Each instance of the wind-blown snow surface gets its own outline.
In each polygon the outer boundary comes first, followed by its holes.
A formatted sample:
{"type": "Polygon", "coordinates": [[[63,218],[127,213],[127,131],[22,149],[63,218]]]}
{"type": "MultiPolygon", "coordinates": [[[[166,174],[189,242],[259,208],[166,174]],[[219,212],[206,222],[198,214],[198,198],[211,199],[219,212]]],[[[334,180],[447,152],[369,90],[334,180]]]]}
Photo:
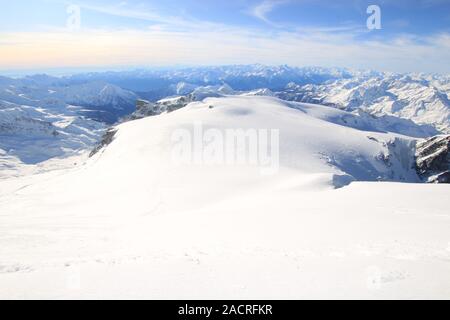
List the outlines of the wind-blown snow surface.
{"type": "Polygon", "coordinates": [[[450,189],[447,185],[431,185],[384,182],[356,182],[337,190],[352,178],[368,181],[383,179],[414,181],[415,177],[402,151],[413,139],[368,127],[355,115],[327,107],[288,103],[269,97],[234,97],[208,98],[171,113],[120,124],[114,142],[83,165],[69,170],[0,181],[0,298],[416,298],[448,298],[450,294],[450,218],[446,199],[450,189]],[[260,168],[248,165],[230,166],[176,165],[171,161],[172,135],[175,129],[192,130],[193,124],[200,122],[206,128],[280,129],[280,167],[278,173],[270,176],[261,175],[260,168]]]}

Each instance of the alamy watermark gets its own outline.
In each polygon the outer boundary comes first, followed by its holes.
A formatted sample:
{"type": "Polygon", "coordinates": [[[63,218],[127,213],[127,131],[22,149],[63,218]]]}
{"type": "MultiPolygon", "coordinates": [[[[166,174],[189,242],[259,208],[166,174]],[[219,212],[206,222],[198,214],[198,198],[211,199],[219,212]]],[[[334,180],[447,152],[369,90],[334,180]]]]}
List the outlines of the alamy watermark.
{"type": "Polygon", "coordinates": [[[81,10],[80,6],[76,5],[69,5],[66,10],[68,17],[66,21],[66,26],[69,31],[76,31],[81,29],[81,10]]]}
{"type": "Polygon", "coordinates": [[[248,129],[234,128],[224,129],[212,128],[204,129],[202,122],[195,122],[191,129],[178,128],[171,135],[172,146],[171,155],[172,163],[176,165],[206,165],[204,166],[223,165],[232,166],[247,165],[259,167],[261,175],[273,175],[277,173],[279,169],[280,139],[280,134],[278,129],[260,129],[252,128],[248,129]]]}
{"type": "Polygon", "coordinates": [[[367,14],[371,15],[368,17],[366,25],[369,30],[378,30],[382,29],[381,18],[381,10],[380,6],[376,5],[369,5],[367,9],[367,14]]]}

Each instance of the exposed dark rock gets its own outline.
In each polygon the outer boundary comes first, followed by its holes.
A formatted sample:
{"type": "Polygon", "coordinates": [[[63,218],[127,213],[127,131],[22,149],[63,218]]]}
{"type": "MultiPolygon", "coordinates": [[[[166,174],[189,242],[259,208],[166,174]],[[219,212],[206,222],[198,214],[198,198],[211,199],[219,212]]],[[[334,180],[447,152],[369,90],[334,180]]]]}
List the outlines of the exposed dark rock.
{"type": "Polygon", "coordinates": [[[136,111],[130,116],[130,120],[134,120],[143,118],[160,114],[161,113],[156,103],[153,103],[146,100],[141,100],[141,99],[136,101],[136,111]]]}
{"type": "Polygon", "coordinates": [[[89,156],[90,157],[94,156],[96,154],[101,150],[110,144],[114,139],[115,135],[117,132],[118,131],[114,128],[111,128],[107,130],[99,144],[92,150],[89,156]]]}
{"type": "Polygon", "coordinates": [[[450,135],[445,136],[436,136],[417,144],[416,149],[416,169],[419,175],[425,180],[431,183],[449,183],[450,169],[450,135]]]}
{"type": "Polygon", "coordinates": [[[444,183],[445,184],[449,184],[450,182],[450,171],[447,171],[432,177],[427,181],[430,183],[436,183],[440,184],[444,183]]]}
{"type": "Polygon", "coordinates": [[[190,95],[186,96],[182,96],[168,99],[161,100],[155,103],[140,99],[136,103],[136,111],[126,120],[134,120],[141,119],[147,117],[159,115],[165,113],[169,113],[177,110],[184,107],[188,104],[193,101],[192,97],[190,95]]]}

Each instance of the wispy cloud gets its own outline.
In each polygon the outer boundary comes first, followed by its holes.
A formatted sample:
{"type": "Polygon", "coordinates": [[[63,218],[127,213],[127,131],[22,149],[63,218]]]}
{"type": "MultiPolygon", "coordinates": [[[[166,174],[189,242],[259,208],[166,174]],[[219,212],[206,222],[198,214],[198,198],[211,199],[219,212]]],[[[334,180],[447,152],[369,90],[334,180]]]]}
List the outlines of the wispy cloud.
{"type": "Polygon", "coordinates": [[[251,15],[259,19],[272,26],[277,26],[277,24],[270,20],[268,16],[275,8],[288,3],[290,1],[288,0],[264,0],[264,1],[258,4],[252,8],[249,11],[251,15]]]}
{"type": "Polygon", "coordinates": [[[227,31],[211,29],[193,32],[189,31],[170,31],[157,29],[143,30],[87,30],[71,33],[60,31],[37,33],[0,33],[0,38],[5,41],[0,52],[0,69],[67,67],[91,67],[136,65],[145,66],[165,66],[177,64],[190,65],[250,63],[305,65],[338,66],[404,72],[419,71],[450,72],[448,64],[450,41],[450,35],[445,33],[438,36],[416,39],[405,37],[382,42],[373,40],[356,41],[350,36],[339,35],[332,32],[322,32],[318,30],[313,34],[282,31],[269,35],[253,30],[240,30],[231,28],[227,31]]]}
{"type": "Polygon", "coordinates": [[[87,3],[81,2],[79,4],[82,9],[93,11],[100,13],[116,16],[137,19],[152,22],[168,24],[173,25],[177,25],[186,23],[185,20],[178,17],[167,17],[160,14],[155,10],[148,8],[142,8],[130,7],[126,2],[122,2],[117,4],[99,5],[94,5],[87,3]]]}
{"type": "Polygon", "coordinates": [[[76,4],[83,10],[85,10],[108,15],[118,17],[128,18],[145,21],[154,24],[163,25],[167,28],[189,28],[194,29],[210,27],[212,25],[219,25],[204,20],[200,20],[184,16],[183,17],[174,15],[166,15],[162,14],[152,7],[147,3],[142,3],[134,4],[124,1],[116,3],[111,2],[100,4],[94,2],[80,1],[54,0],[69,5],[76,4]]]}
{"type": "MultiPolygon", "coordinates": [[[[155,66],[182,64],[214,64],[251,63],[338,66],[357,68],[368,68],[391,71],[423,71],[450,72],[449,59],[450,33],[430,34],[428,37],[404,34],[390,37],[364,37],[368,30],[356,24],[349,23],[336,26],[294,26],[273,28],[267,33],[267,26],[254,27],[197,20],[187,15],[177,16],[168,16],[154,10],[148,4],[124,3],[95,5],[81,1],[79,3],[83,9],[110,15],[143,20],[149,22],[147,28],[132,29],[131,25],[127,28],[115,25],[100,30],[87,26],[76,32],[70,32],[62,27],[42,29],[31,32],[12,32],[0,31],[0,69],[70,67],[79,67],[124,66],[128,65],[155,66]]],[[[270,19],[270,14],[276,7],[287,3],[287,0],[261,2],[251,10],[252,15],[269,24],[275,24],[270,19]]]]}

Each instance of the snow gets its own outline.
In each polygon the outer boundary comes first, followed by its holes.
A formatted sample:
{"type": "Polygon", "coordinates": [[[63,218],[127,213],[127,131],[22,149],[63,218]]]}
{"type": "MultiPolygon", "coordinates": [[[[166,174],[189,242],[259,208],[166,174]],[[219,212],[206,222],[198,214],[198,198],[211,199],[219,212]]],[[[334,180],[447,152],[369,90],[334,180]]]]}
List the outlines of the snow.
{"type": "Polygon", "coordinates": [[[386,180],[401,181],[399,176],[389,177],[392,169],[411,183],[415,178],[409,167],[393,154],[391,167],[386,165],[376,157],[415,140],[395,133],[372,131],[367,127],[348,126],[335,120],[341,115],[352,116],[357,123],[359,116],[331,108],[286,102],[270,97],[248,96],[228,96],[195,102],[177,111],[121,124],[113,142],[91,159],[84,158],[71,168],[0,180],[0,298],[71,298],[120,298],[223,299],[358,298],[392,299],[445,298],[450,295],[450,218],[447,198],[450,186],[391,182],[373,182],[380,176],[386,180]],[[204,128],[280,129],[280,168],[275,175],[262,175],[258,167],[250,164],[230,165],[175,164],[171,161],[172,135],[176,129],[192,130],[199,121],[204,128]],[[388,141],[396,141],[395,147],[388,147],[388,141]]]}
{"type": "Polygon", "coordinates": [[[38,75],[19,79],[10,79],[5,83],[0,85],[0,103],[11,103],[23,106],[48,109],[52,112],[66,114],[67,109],[75,110],[72,105],[84,107],[85,110],[76,110],[82,115],[89,111],[92,118],[102,121],[114,123],[121,117],[133,112],[135,103],[137,96],[135,93],[125,90],[115,85],[109,84],[102,81],[76,81],[72,82],[67,79],[54,78],[44,75],[38,75]],[[12,88],[8,83],[11,82],[18,84],[12,88]]]}
{"type": "Polygon", "coordinates": [[[79,155],[95,145],[100,139],[105,129],[105,125],[92,120],[86,119],[68,110],[64,114],[51,110],[13,104],[0,101],[0,151],[0,179],[10,176],[22,175],[26,172],[35,171],[30,165],[38,164],[54,158],[65,158],[79,155]]]}
{"type": "Polygon", "coordinates": [[[58,78],[45,75],[36,75],[18,79],[2,78],[0,85],[0,99],[21,105],[28,105],[63,110],[70,104],[81,106],[86,110],[78,110],[82,115],[112,124],[133,112],[136,100],[140,98],[154,102],[166,97],[192,94],[198,100],[211,96],[219,96],[225,94],[276,95],[284,99],[320,104],[331,105],[348,110],[360,109],[378,116],[391,116],[400,117],[436,129],[442,133],[450,132],[449,77],[444,75],[416,74],[398,74],[333,68],[274,66],[254,65],[215,66],[205,67],[123,71],[80,74],[58,78]]]}
{"type": "Polygon", "coordinates": [[[304,86],[291,84],[284,90],[279,92],[280,96],[304,102],[311,102],[316,99],[319,103],[336,106],[348,110],[361,109],[376,115],[392,115],[402,118],[411,120],[418,124],[433,126],[441,132],[450,132],[450,104],[445,83],[449,81],[446,76],[436,77],[432,82],[425,76],[399,75],[395,74],[391,75],[384,74],[383,76],[377,75],[373,77],[352,77],[348,79],[341,79],[318,85],[310,84],[304,86]]]}

